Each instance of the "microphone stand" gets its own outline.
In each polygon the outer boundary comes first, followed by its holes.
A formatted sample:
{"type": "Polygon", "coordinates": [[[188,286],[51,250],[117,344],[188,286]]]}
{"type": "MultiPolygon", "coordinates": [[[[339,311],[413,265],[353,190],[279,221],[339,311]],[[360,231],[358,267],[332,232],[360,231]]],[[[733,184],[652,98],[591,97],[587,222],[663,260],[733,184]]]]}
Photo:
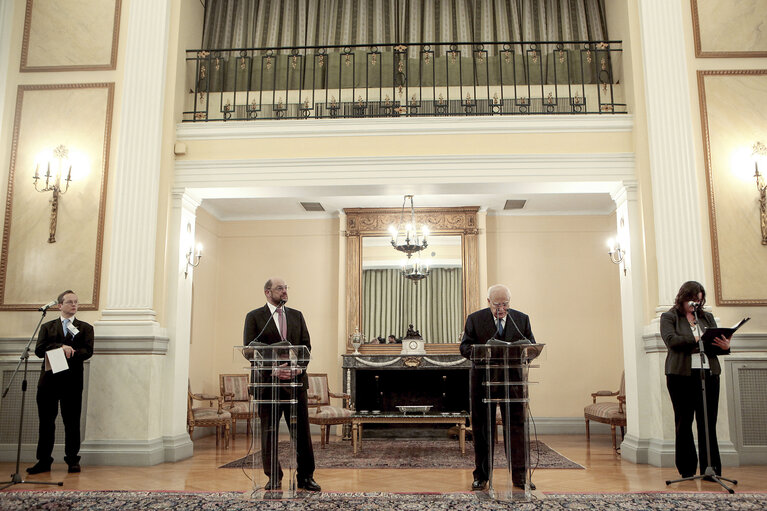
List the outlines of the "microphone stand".
{"type": "Polygon", "coordinates": [[[16,484],[35,484],[63,486],[63,482],[35,481],[28,481],[24,480],[20,471],[20,460],[24,413],[25,407],[25,399],[27,387],[27,382],[29,351],[31,344],[35,338],[43,320],[47,312],[47,307],[45,307],[34,331],[30,339],[23,350],[19,361],[7,387],[3,391],[2,398],[4,399],[8,393],[19,370],[22,363],[24,363],[23,376],[21,388],[22,390],[21,405],[19,417],[19,428],[17,444],[16,469],[15,473],[11,475],[11,480],[0,482],[4,486],[0,487],[0,491],[16,484]]]}
{"type": "MultiPolygon", "coordinates": [[[[723,480],[737,485],[737,480],[725,478],[717,475],[711,464],[711,447],[709,433],[709,429],[706,386],[704,364],[706,360],[705,355],[705,348],[703,340],[703,334],[697,313],[698,307],[693,308],[698,338],[699,355],[701,360],[700,376],[703,410],[703,415],[705,436],[707,465],[703,474],[699,475],[695,475],[674,480],[667,480],[666,485],[684,481],[704,479],[718,483],[731,494],[734,494],[734,490],[725,484],[723,480]]],[[[699,444],[702,440],[698,438],[699,444]]]]}

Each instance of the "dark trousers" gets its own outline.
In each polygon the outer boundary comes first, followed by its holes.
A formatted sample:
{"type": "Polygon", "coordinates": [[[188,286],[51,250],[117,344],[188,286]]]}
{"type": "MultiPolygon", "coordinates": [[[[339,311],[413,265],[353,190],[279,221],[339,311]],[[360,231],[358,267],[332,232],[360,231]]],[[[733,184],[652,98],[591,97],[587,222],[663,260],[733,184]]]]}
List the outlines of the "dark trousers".
{"type": "Polygon", "coordinates": [[[49,464],[53,462],[52,453],[55,440],[55,420],[58,414],[59,404],[65,431],[65,460],[68,465],[78,464],[80,459],[79,452],[81,443],[80,424],[82,401],[82,377],[78,378],[66,371],[55,375],[49,372],[42,375],[39,383],[36,397],[39,421],[39,432],[36,456],[40,463],[49,464]]]}
{"type": "Polygon", "coordinates": [[[705,374],[706,395],[709,435],[709,441],[711,448],[711,465],[717,475],[721,475],[721,463],[717,440],[716,429],[720,383],[719,376],[710,374],[710,370],[701,371],[693,368],[691,376],[667,375],[667,385],[673,406],[675,419],[675,464],[680,474],[684,477],[694,476],[700,459],[700,474],[705,473],[705,468],[709,465],[705,437],[705,425],[703,411],[703,399],[701,389],[701,372],[705,374]],[[692,428],[693,416],[697,425],[698,452],[696,453],[692,428]]]}
{"type": "MultiPolygon", "coordinates": [[[[496,406],[500,407],[503,427],[503,436],[507,462],[511,463],[512,480],[514,484],[524,484],[526,480],[526,466],[524,425],[525,419],[524,403],[483,403],[482,401],[486,396],[484,387],[478,379],[472,377],[471,396],[472,431],[475,455],[475,469],[473,473],[475,479],[488,481],[492,465],[492,455],[491,446],[495,446],[496,440],[496,406]]],[[[512,397],[521,397],[521,387],[513,387],[512,397]]],[[[492,397],[504,397],[496,395],[492,397]]]]}
{"type": "MultiPolygon", "coordinates": [[[[297,477],[300,480],[312,477],[315,469],[315,463],[310,433],[306,390],[302,389],[297,392],[297,399],[295,423],[292,423],[290,412],[291,405],[287,403],[271,404],[260,404],[258,409],[261,427],[261,442],[263,470],[270,479],[274,473],[279,481],[283,478],[283,472],[279,460],[277,448],[280,417],[284,416],[291,436],[296,445],[297,477]]],[[[286,400],[291,397],[283,390],[280,400],[286,400]]]]}

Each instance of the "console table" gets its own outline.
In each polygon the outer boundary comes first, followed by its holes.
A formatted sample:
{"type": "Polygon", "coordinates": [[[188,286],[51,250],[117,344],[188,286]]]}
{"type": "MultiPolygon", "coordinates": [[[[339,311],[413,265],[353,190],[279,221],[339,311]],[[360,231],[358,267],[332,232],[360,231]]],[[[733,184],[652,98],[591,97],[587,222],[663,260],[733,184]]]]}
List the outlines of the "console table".
{"type": "Polygon", "coordinates": [[[401,413],[383,413],[379,414],[365,413],[356,413],[352,414],[352,439],[353,453],[357,454],[359,448],[361,448],[362,432],[362,424],[366,423],[407,424],[451,424],[456,425],[459,429],[459,447],[463,456],[465,453],[465,442],[466,420],[470,415],[466,413],[425,413],[406,414],[401,413]]]}

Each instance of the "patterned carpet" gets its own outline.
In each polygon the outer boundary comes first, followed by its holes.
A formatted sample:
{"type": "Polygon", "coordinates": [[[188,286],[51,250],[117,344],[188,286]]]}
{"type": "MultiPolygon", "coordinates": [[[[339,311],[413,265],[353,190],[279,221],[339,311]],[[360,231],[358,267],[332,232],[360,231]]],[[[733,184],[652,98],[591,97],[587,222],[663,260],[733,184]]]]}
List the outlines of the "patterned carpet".
{"type": "Polygon", "coordinates": [[[459,509],[468,511],[516,509],[521,510],[573,511],[636,510],[660,511],[675,510],[767,510],[767,493],[758,493],[729,495],[725,493],[668,493],[658,492],[611,494],[542,494],[530,502],[515,502],[512,507],[509,503],[488,500],[485,494],[459,493],[444,494],[426,493],[401,494],[391,493],[327,493],[313,494],[301,493],[299,499],[285,500],[253,501],[244,493],[229,492],[223,493],[145,492],[12,491],[0,493],[0,509],[10,511],[34,510],[125,511],[155,509],[215,511],[274,510],[317,511],[342,511],[354,510],[377,511],[443,511],[459,509]]]}
{"type": "MultiPolygon", "coordinates": [[[[414,467],[429,468],[474,468],[473,443],[466,442],[466,455],[461,455],[457,441],[443,440],[406,440],[372,439],[363,441],[361,450],[354,456],[349,442],[334,442],[322,449],[318,444],[314,446],[315,460],[317,468],[410,468],[414,467]]],[[[584,467],[566,458],[540,441],[532,441],[531,446],[531,464],[537,468],[583,469],[584,467]]],[[[253,456],[237,459],[218,468],[234,468],[251,467],[253,456]]],[[[503,467],[506,460],[501,443],[496,448],[495,467],[503,467]]],[[[279,450],[281,458],[287,456],[289,443],[280,441],[279,450]]],[[[260,456],[255,456],[256,466],[260,466],[260,456]]]]}

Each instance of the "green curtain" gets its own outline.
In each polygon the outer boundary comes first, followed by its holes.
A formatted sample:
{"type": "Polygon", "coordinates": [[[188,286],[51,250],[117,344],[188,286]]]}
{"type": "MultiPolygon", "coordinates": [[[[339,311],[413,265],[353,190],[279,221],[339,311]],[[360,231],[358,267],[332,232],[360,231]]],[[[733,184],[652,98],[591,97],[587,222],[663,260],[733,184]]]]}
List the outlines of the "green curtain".
{"type": "Polygon", "coordinates": [[[429,276],[418,282],[403,278],[398,269],[364,269],[362,273],[362,331],[368,340],[379,336],[385,338],[391,334],[398,338],[404,337],[409,324],[413,324],[427,342],[436,343],[456,343],[463,328],[463,292],[462,285],[463,273],[461,268],[432,268],[429,276]]]}

